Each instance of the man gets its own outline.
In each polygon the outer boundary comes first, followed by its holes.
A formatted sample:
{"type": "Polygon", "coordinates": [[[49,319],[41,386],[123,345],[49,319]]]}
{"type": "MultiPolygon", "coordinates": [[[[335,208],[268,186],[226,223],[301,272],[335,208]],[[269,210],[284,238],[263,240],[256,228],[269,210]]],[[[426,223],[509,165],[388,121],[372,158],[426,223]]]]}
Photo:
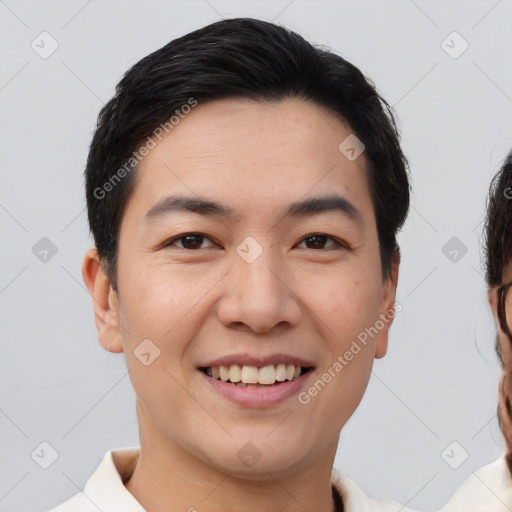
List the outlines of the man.
{"type": "Polygon", "coordinates": [[[96,247],[86,252],[82,276],[92,296],[99,341],[106,350],[124,353],[136,397],[141,446],[110,451],[83,491],[53,511],[172,510],[318,511],[405,510],[394,502],[369,499],[356,484],[333,468],[340,432],[360,402],[370,377],[373,359],[385,356],[393,316],[400,255],[395,238],[407,215],[409,200],[407,165],[389,107],[359,70],[337,55],[314,47],[298,35],[271,23],[249,19],[232,19],[218,22],[173,41],[135,64],[119,83],[115,97],[101,110],[86,169],[88,216],[96,247]]]}

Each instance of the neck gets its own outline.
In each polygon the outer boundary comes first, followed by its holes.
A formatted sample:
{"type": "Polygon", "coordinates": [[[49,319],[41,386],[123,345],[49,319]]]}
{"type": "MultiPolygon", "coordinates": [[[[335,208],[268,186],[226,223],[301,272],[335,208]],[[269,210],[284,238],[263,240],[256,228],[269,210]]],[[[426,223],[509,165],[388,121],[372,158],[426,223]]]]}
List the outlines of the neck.
{"type": "Polygon", "coordinates": [[[125,484],[126,488],[148,512],[168,511],[171,503],[173,510],[180,510],[192,512],[233,512],[241,510],[245,512],[302,512],[306,510],[318,512],[338,512],[332,491],[331,472],[338,440],[334,439],[325,452],[309,463],[305,463],[292,472],[281,473],[264,471],[251,479],[229,473],[195,456],[178,444],[173,442],[148,421],[145,421],[144,414],[138,409],[141,451],[136,466],[130,478],[125,484]]]}

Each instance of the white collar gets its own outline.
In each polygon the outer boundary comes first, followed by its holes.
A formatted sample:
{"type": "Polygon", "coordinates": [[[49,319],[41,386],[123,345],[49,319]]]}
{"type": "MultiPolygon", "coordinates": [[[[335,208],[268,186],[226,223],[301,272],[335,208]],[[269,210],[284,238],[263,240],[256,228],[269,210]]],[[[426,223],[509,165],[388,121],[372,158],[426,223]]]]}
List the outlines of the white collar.
{"type": "Polygon", "coordinates": [[[440,512],[457,512],[461,511],[466,512],[512,512],[512,479],[504,456],[472,473],[456,492],[447,504],[442,508],[440,512]]]}
{"type": "MultiPolygon", "coordinates": [[[[100,512],[147,512],[124,485],[133,471],[140,452],[140,447],[132,446],[108,451],[99,466],[86,483],[84,490],[48,512],[100,512]]],[[[332,483],[342,498],[345,512],[409,512],[395,501],[386,500],[376,500],[369,497],[348,477],[335,468],[332,469],[332,483]]]]}

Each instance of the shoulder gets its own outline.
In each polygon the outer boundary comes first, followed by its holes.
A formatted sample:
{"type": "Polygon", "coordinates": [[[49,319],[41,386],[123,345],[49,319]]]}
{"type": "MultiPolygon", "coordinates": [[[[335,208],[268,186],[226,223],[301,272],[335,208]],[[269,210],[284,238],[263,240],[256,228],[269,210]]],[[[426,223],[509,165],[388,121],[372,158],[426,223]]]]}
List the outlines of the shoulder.
{"type": "Polygon", "coordinates": [[[512,479],[506,463],[505,457],[500,457],[499,459],[473,472],[455,493],[447,504],[442,508],[440,512],[480,512],[484,510],[487,512],[509,512],[512,501],[512,479]]]}
{"type": "Polygon", "coordinates": [[[88,480],[83,491],[76,494],[64,502],[47,512],[96,512],[100,511],[105,512],[145,512],[142,507],[129,492],[124,485],[124,481],[129,477],[137,461],[140,452],[139,447],[127,447],[108,451],[95,471],[88,480]]]}
{"type": "Polygon", "coordinates": [[[89,500],[87,498],[83,492],[76,494],[69,499],[57,506],[47,512],[78,512],[76,511],[85,512],[98,512],[98,508],[89,500]]]}
{"type": "Polygon", "coordinates": [[[332,482],[342,498],[345,512],[412,512],[395,501],[386,499],[375,499],[370,497],[351,479],[346,475],[342,473],[337,469],[333,467],[332,474],[332,482]]]}

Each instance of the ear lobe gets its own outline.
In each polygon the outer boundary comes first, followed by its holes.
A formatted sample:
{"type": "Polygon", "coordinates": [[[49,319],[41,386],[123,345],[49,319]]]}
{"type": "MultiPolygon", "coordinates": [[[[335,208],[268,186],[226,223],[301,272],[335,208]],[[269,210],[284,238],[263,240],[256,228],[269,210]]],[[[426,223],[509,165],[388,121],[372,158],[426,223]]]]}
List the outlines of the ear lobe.
{"type": "Polygon", "coordinates": [[[123,349],[119,323],[118,319],[119,315],[117,293],[113,290],[109,280],[103,270],[99,256],[96,248],[92,248],[87,251],[84,258],[82,266],[82,274],[84,282],[88,289],[93,301],[93,305],[96,327],[98,334],[98,340],[105,350],[116,353],[121,353],[123,349]]]}
{"type": "Polygon", "coordinates": [[[396,314],[395,303],[400,261],[400,254],[397,250],[393,257],[390,270],[390,275],[383,284],[383,292],[380,311],[381,317],[384,316],[384,326],[380,331],[377,337],[375,352],[375,358],[378,359],[383,358],[387,353],[389,337],[389,330],[396,314]]]}
{"type": "Polygon", "coordinates": [[[384,332],[379,333],[379,336],[377,340],[375,354],[375,359],[380,359],[384,357],[386,355],[388,346],[388,331],[389,327],[386,327],[384,332]]]}

